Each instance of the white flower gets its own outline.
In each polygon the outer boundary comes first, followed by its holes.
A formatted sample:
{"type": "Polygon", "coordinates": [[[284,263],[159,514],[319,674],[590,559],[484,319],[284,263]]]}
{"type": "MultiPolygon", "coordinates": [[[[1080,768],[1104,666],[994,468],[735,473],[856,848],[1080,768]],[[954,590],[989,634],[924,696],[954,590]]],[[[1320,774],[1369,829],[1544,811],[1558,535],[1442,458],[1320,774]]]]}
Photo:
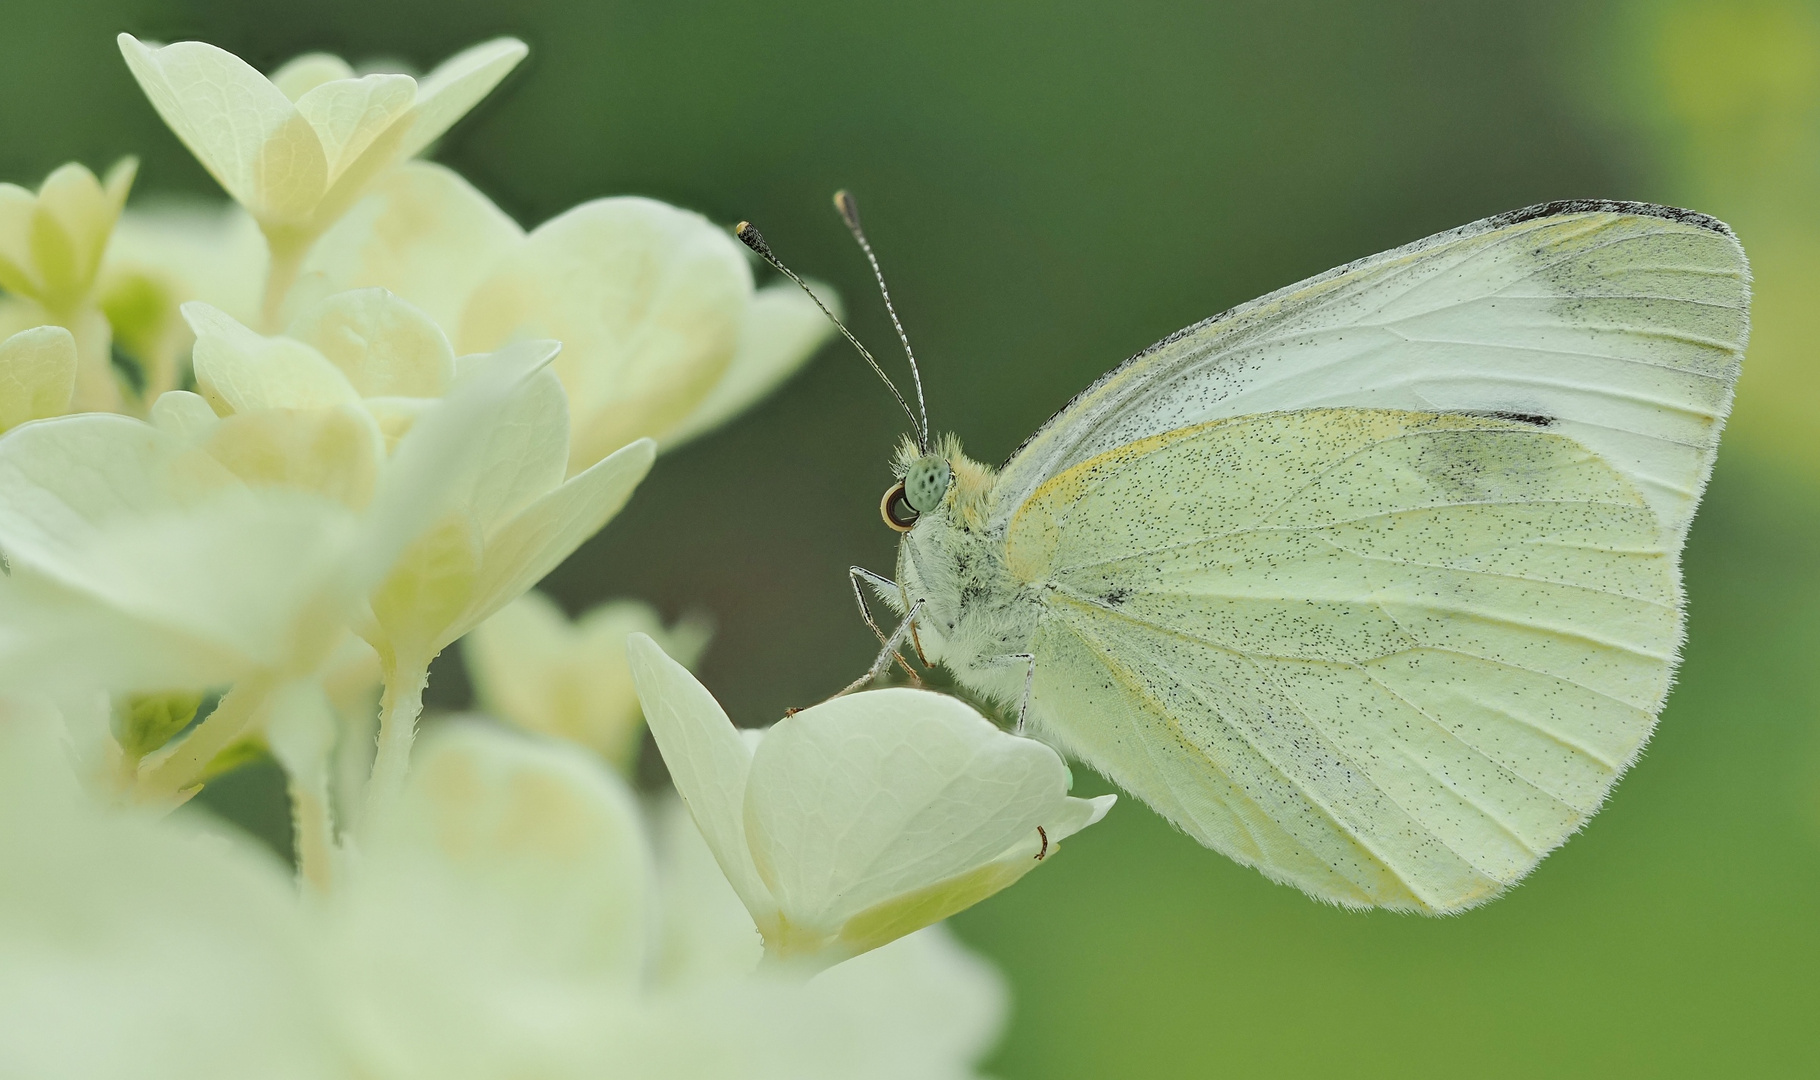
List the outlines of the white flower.
{"type": "MultiPolygon", "coordinates": [[[[382,463],[343,436],[362,430],[356,411],[272,409],[268,427],[235,428],[236,417],[218,419],[196,394],[171,393],[158,401],[154,425],[114,414],[81,414],[27,423],[0,437],[0,544],[12,573],[0,581],[0,686],[65,693],[83,689],[160,691],[237,684],[215,712],[142,777],[155,797],[166,797],[195,781],[210,760],[250,723],[265,697],[289,681],[312,677],[364,608],[364,598],[416,565],[411,556],[485,484],[487,450],[511,439],[512,406],[547,356],[507,351],[421,414],[382,463]]],[[[250,376],[235,387],[249,394],[293,382],[282,364],[264,384],[250,376]]],[[[544,553],[536,543],[520,543],[533,571],[544,553]]],[[[573,522],[558,513],[557,532],[573,522]]]]}
{"type": "Polygon", "coordinates": [[[358,76],[339,59],[317,53],[296,59],[268,79],[239,58],[210,44],[191,41],[153,48],[124,33],[117,39],[126,62],[158,113],[229,194],[252,214],[269,234],[317,235],[359,196],[365,184],[387,166],[422,151],[487,94],[526,54],[523,43],[506,37],[477,45],[447,60],[421,82],[401,73],[358,76]]]}
{"type": "Polygon", "coordinates": [[[397,802],[329,890],[299,904],[281,868],[238,835],[203,835],[201,816],[153,820],[91,806],[70,791],[48,729],[15,711],[0,724],[0,972],[0,1039],[9,1067],[31,1076],[131,1076],[139,1080],[366,1077],[374,1080],[716,1076],[740,1080],[899,1080],[971,1077],[1003,1019],[1003,989],[993,972],[939,935],[920,934],[807,982],[749,971],[754,930],[687,824],[671,815],[654,854],[636,800],[612,772],[581,750],[458,722],[425,738],[420,764],[397,802]],[[688,967],[672,962],[684,940],[698,946],[688,967]]]}
{"type": "Polygon", "coordinates": [[[573,622],[545,595],[533,590],[507,605],[463,639],[463,657],[481,708],[524,729],[567,739],[594,750],[623,772],[631,770],[643,728],[640,707],[627,662],[625,644],[628,633],[641,632],[659,639],[667,652],[692,665],[706,646],[710,631],[704,619],[685,619],[667,630],[653,608],[631,600],[599,605],[573,622]]]}
{"type": "Polygon", "coordinates": [[[564,480],[568,455],[567,409],[561,384],[543,366],[558,349],[556,342],[523,342],[492,356],[457,359],[439,329],[415,308],[381,289],[335,293],[299,317],[286,337],[262,337],[204,304],[190,304],[184,310],[197,334],[194,363],[201,394],[224,416],[210,443],[242,477],[316,491],[361,506],[389,446],[413,428],[418,415],[464,378],[500,364],[537,368],[508,397],[499,422],[475,440],[473,464],[456,487],[455,504],[429,523],[371,599],[375,625],[368,636],[392,671],[420,671],[442,649],[531,586],[622,507],[652,461],[650,443],[634,442],[582,473],[564,480]]]}
{"type": "Polygon", "coordinates": [[[66,329],[56,326],[40,326],[18,332],[0,343],[0,433],[27,421],[61,415],[68,410],[75,387],[78,359],[75,341],[66,329]]]}
{"type": "Polygon", "coordinates": [[[234,203],[170,202],[125,209],[113,230],[96,289],[96,302],[111,327],[114,357],[136,365],[142,385],[138,398],[148,404],[179,384],[194,337],[180,313],[181,304],[202,299],[242,322],[256,322],[269,265],[267,246],[254,220],[234,203]]]}
{"type": "Polygon", "coordinates": [[[1040,742],[1007,734],[958,699],[911,689],[886,689],[840,697],[784,718],[753,745],[736,730],[707,690],[644,635],[632,635],[628,647],[645,714],[674,781],[712,851],[762,933],[769,956],[824,965],[857,955],[953,914],[1009,886],[1053,854],[1061,840],[1101,819],[1116,797],[1081,800],[1068,797],[1069,775],[1060,755],[1040,742]]]}
{"type": "Polygon", "coordinates": [[[597,199],[569,210],[527,234],[456,174],[430,163],[411,162],[381,177],[367,197],[327,234],[306,259],[300,288],[329,290],[383,285],[431,315],[464,351],[489,349],[519,337],[555,337],[565,344],[554,366],[569,396],[573,440],[570,468],[577,471],[630,439],[649,436],[668,448],[720,425],[783,383],[833,331],[813,302],[788,282],[753,288],[749,256],[729,232],[699,216],[646,198],[597,199]]]}
{"type": "Polygon", "coordinates": [[[0,304],[0,332],[8,333],[41,324],[60,324],[74,335],[79,357],[70,407],[83,410],[113,410],[124,401],[110,358],[111,333],[107,322],[95,306],[96,283],[105,250],[135,175],[136,160],[127,158],[114,165],[103,182],[81,164],[69,163],[52,172],[36,194],[12,184],[0,184],[0,286],[8,295],[0,304]]]}

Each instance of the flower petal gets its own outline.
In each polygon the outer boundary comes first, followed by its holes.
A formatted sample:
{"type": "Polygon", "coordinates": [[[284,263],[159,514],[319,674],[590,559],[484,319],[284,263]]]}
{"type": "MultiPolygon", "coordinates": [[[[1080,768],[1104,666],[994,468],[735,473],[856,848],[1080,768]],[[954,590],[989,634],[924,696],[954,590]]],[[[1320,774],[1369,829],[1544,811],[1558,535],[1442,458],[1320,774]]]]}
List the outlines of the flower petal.
{"type": "MultiPolygon", "coordinates": [[[[577,749],[470,721],[450,723],[424,738],[400,800],[363,840],[363,861],[348,903],[356,916],[402,931],[439,954],[470,968],[501,968],[510,973],[637,979],[643,965],[651,857],[634,797],[617,776],[577,749]],[[422,932],[425,918],[437,920],[450,939],[422,932]]],[[[370,939],[369,944],[386,952],[383,939],[370,939]]]]}
{"type": "Polygon", "coordinates": [[[488,199],[451,170],[430,162],[410,161],[376,178],[364,197],[324,234],[305,260],[302,273],[322,277],[328,292],[381,285],[419,308],[451,335],[459,328],[462,309],[475,288],[505,254],[523,241],[523,231],[488,199]]]}
{"type": "Polygon", "coordinates": [[[753,752],[711,695],[683,666],[668,657],[648,636],[633,633],[627,641],[629,660],[645,715],[678,792],[731,885],[761,929],[776,921],[777,904],[756,870],[747,840],[743,809],[753,752]]]}
{"type": "Polygon", "coordinates": [[[399,150],[400,157],[412,157],[426,147],[469,111],[497,85],[527,54],[528,48],[521,40],[505,37],[478,44],[447,59],[427,76],[418,87],[416,119],[399,150]]]}
{"type": "Polygon", "coordinates": [[[606,524],[623,507],[651,467],[656,451],[650,440],[640,440],[625,447],[547,493],[487,537],[484,562],[470,607],[443,645],[452,642],[538,582],[606,524]]]}
{"type": "Polygon", "coordinates": [[[328,167],[322,146],[308,120],[264,76],[232,54],[202,42],[181,42],[155,49],[124,33],[117,40],[130,70],[162,118],[230,195],[263,221],[288,222],[308,216],[327,186],[328,167]]]}
{"type": "Polygon", "coordinates": [[[751,289],[751,272],[743,252],[729,233],[699,216],[647,198],[610,198],[584,203],[537,228],[475,292],[464,315],[458,349],[478,352],[521,336],[551,336],[565,345],[554,366],[569,395],[571,418],[570,472],[578,471],[635,438],[661,435],[690,413],[723,375],[734,355],[751,289]]]}
{"type": "Polygon", "coordinates": [[[356,72],[341,58],[330,53],[314,52],[300,55],[287,62],[268,76],[269,81],[289,100],[294,103],[305,94],[327,82],[357,79],[356,72]]]}
{"type": "Polygon", "coordinates": [[[571,740],[598,752],[622,771],[630,768],[642,731],[642,715],[627,663],[625,641],[632,632],[648,633],[685,664],[692,664],[705,646],[708,633],[701,621],[687,620],[668,630],[654,608],[632,600],[599,605],[573,623],[546,595],[532,589],[503,607],[463,639],[465,664],[483,709],[524,729],[571,740]]]}
{"type": "Polygon", "coordinates": [[[360,78],[324,82],[295,100],[295,108],[307,119],[320,142],[327,167],[326,184],[331,185],[383,134],[409,111],[417,91],[415,80],[403,74],[372,74],[360,78]]]}
{"type": "Polygon", "coordinates": [[[49,782],[69,773],[52,745],[33,752],[25,746],[23,725],[0,723],[0,888],[0,1039],[9,1073],[22,1076],[121,1077],[168,1080],[190,1077],[256,1076],[282,1080],[324,1080],[346,1074],[310,940],[286,875],[268,855],[232,835],[206,831],[184,811],[163,820],[103,811],[49,782]]]}
{"type": "Polygon", "coordinates": [[[853,915],[898,896],[975,871],[1058,815],[1066,797],[1067,771],[1059,755],[1045,744],[1005,733],[957,698],[895,687],[836,698],[779,721],[755,753],[745,801],[745,822],[755,864],[791,923],[831,934],[853,915]]]}
{"type": "Polygon", "coordinates": [[[198,337],[192,358],[200,391],[220,411],[247,411],[266,408],[310,408],[359,403],[360,397],[346,376],[316,350],[299,341],[285,337],[267,338],[245,327],[222,312],[200,301],[184,304],[181,311],[198,337]]]}
{"type": "Polygon", "coordinates": [[[0,433],[29,420],[60,415],[68,409],[75,384],[77,361],[76,344],[69,331],[59,326],[42,326],[18,332],[0,343],[0,433]]]}
{"type": "Polygon", "coordinates": [[[455,376],[455,355],[442,331],[421,311],[383,288],[366,288],[333,294],[300,316],[287,331],[289,336],[310,345],[343,371],[361,397],[440,397],[455,376]]]}
{"type": "MultiPolygon", "coordinates": [[[[728,421],[770,394],[792,376],[835,331],[816,304],[791,282],[770,285],[755,292],[741,327],[738,346],[728,369],[692,412],[659,440],[667,451],[728,421]]],[[[813,283],[817,293],[838,317],[842,307],[831,289],[813,283]]]]}

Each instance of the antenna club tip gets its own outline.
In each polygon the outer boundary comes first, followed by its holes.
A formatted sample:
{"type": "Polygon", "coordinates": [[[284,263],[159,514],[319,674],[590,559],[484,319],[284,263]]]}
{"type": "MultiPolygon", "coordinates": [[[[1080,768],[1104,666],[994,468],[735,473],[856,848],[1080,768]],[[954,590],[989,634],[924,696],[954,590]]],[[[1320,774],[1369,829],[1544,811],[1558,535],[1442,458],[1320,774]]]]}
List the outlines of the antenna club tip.
{"type": "Polygon", "coordinates": [[[771,253],[769,246],[760,232],[748,221],[740,221],[734,230],[735,236],[748,247],[760,255],[769,257],[771,253]]]}
{"type": "Polygon", "coordinates": [[[833,200],[835,207],[849,227],[857,230],[860,226],[859,212],[854,197],[845,188],[834,193],[833,200]]]}

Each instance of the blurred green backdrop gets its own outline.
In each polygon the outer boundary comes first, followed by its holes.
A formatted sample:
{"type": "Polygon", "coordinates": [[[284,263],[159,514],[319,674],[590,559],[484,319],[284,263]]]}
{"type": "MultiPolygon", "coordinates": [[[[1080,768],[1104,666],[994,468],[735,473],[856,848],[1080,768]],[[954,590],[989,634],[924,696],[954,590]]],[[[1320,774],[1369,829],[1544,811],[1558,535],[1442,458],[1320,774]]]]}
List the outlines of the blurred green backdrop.
{"type": "MultiPolygon", "coordinates": [[[[1445,920],[1327,910],[1208,853],[1129,800],[1046,871],[957,920],[961,934],[1004,966],[1016,987],[1016,1017],[993,1068],[1004,1077],[1814,1075],[1820,1060],[1820,349],[1820,5],[1784,0],[1530,4],[1395,2],[852,3],[580,0],[117,1],[9,6],[0,46],[0,178],[32,184],[61,161],[143,156],[138,193],[217,193],[129,82],[112,35],[210,39],[265,69],[310,48],[428,65],[479,38],[512,32],[532,44],[531,60],[438,151],[528,226],[596,194],[652,194],[727,221],[752,218],[796,269],[839,285],[860,335],[890,353],[890,330],[827,196],[840,185],[858,192],[925,368],[935,425],[960,432],[975,456],[995,461],[1102,370],[1179,326],[1329,266],[1495,212],[1556,197],[1601,196],[1683,203],[1735,224],[1757,266],[1756,332],[1732,429],[1686,560],[1693,618],[1682,677],[1650,751],[1590,826],[1512,895],[1487,909],[1445,920]]],[[[784,392],[728,429],[663,460],[631,509],[546,583],[572,609],[621,594],[712,613],[721,626],[703,677],[743,723],[819,699],[864,667],[873,646],[845,591],[849,563],[890,569],[894,541],[875,516],[900,418],[856,358],[830,349],[784,392]]],[[[256,771],[221,789],[242,819],[272,828],[270,791],[256,771]]],[[[463,697],[458,665],[444,664],[434,691],[445,704],[463,697]]]]}

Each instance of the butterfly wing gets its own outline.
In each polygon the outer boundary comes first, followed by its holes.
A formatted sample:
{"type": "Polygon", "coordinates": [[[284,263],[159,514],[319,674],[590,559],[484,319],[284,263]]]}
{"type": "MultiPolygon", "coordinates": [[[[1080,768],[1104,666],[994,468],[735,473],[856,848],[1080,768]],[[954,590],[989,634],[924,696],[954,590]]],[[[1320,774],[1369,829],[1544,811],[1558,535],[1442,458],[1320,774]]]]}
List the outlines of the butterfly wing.
{"type": "Polygon", "coordinates": [[[1008,463],[999,481],[999,514],[1007,519],[1049,476],[1133,441],[1206,421],[1259,412],[1336,406],[1500,414],[1538,418],[1601,454],[1640,490],[1672,538],[1683,536],[1708,475],[1739,368],[1748,326],[1748,270],[1743,251],[1724,224],[1691,212],[1646,204],[1579,202],[1548,204],[1488,219],[1350,264],[1274,293],[1173,335],[1102,378],[1043,427],[1008,463]]]}
{"type": "Polygon", "coordinates": [[[1032,708],[1045,730],[1207,845],[1330,902],[1444,912],[1475,905],[1516,881],[1587,819],[1647,739],[1670,683],[1681,626],[1676,550],[1638,486],[1601,456],[1553,429],[1487,417],[1348,408],[1269,413],[1190,427],[1131,443],[1080,463],[1041,484],[1008,525],[1007,567],[1042,592],[1032,708]]]}

